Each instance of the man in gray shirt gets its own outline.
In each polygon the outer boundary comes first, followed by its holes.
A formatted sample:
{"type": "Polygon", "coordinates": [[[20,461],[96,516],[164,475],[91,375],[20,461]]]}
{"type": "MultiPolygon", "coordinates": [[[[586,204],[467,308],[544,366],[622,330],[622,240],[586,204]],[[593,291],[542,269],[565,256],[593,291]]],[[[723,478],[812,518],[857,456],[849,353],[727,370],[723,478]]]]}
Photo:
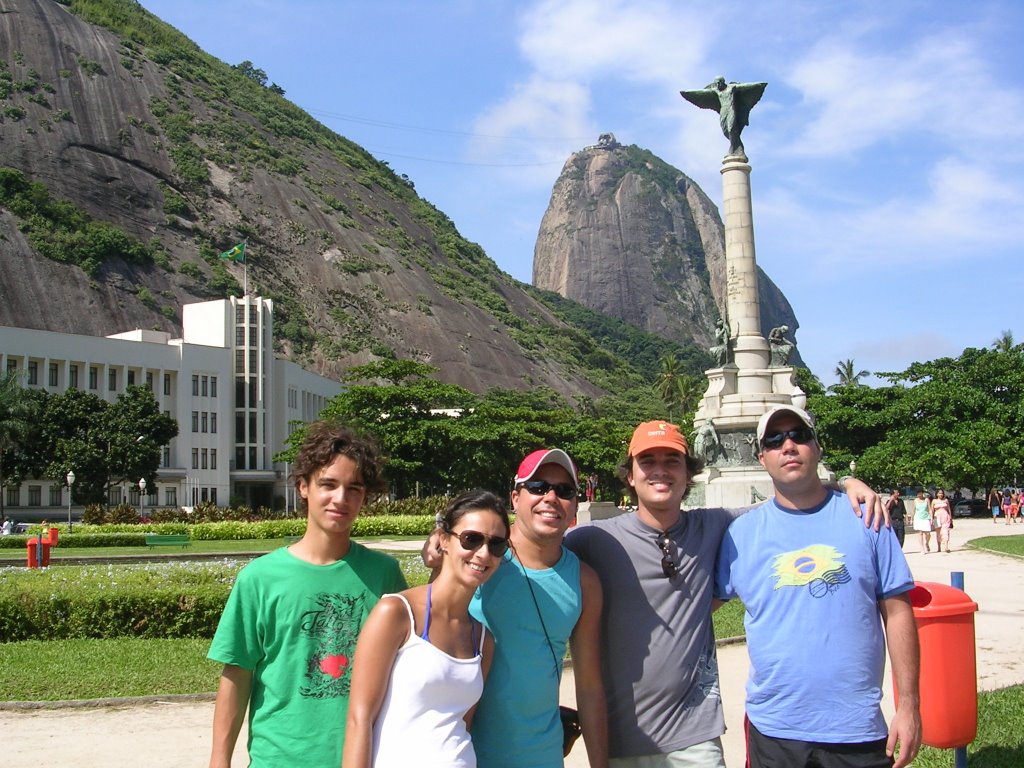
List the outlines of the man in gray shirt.
{"type": "MultiPolygon", "coordinates": [[[[716,605],[712,599],[715,560],[726,528],[744,510],[702,509],[684,511],[679,508],[702,464],[690,454],[686,438],[675,425],[657,420],[637,426],[620,472],[638,508],[635,512],[572,529],[564,544],[597,572],[604,595],[602,622],[602,663],[608,707],[609,756],[612,768],[724,767],[721,736],[725,731],[711,614],[716,605]]],[[[881,506],[877,497],[864,484],[852,480],[847,492],[867,502],[870,509],[881,506]]]]}

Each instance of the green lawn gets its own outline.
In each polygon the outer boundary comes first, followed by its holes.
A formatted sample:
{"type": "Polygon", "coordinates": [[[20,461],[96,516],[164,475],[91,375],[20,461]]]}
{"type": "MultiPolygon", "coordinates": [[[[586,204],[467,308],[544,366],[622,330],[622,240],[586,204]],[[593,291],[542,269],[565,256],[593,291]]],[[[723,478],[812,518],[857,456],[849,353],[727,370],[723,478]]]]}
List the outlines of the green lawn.
{"type": "Polygon", "coordinates": [[[1024,535],[1017,536],[1000,536],[984,537],[972,540],[968,542],[968,546],[981,550],[1019,557],[1024,557],[1024,535]]]}

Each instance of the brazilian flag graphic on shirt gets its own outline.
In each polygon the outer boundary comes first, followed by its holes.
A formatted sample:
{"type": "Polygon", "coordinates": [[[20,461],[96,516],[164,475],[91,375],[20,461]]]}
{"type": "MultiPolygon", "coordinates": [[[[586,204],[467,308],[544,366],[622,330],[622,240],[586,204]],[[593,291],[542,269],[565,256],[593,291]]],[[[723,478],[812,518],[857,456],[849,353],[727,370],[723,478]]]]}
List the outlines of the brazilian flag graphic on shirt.
{"type": "Polygon", "coordinates": [[[844,555],[830,545],[812,545],[776,556],[773,561],[772,566],[776,578],[775,589],[790,586],[799,587],[806,586],[813,597],[820,598],[837,591],[839,585],[851,581],[851,576],[842,561],[844,555]]]}

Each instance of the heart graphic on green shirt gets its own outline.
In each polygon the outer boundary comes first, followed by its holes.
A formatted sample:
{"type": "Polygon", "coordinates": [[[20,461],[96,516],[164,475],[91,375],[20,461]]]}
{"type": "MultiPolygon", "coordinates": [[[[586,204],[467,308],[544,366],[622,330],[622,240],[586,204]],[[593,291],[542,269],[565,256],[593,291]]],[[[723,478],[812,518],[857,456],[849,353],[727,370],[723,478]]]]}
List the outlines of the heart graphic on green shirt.
{"type": "Polygon", "coordinates": [[[348,665],[348,658],[344,655],[330,655],[323,658],[320,662],[319,666],[322,672],[336,679],[340,678],[343,674],[348,665]]]}

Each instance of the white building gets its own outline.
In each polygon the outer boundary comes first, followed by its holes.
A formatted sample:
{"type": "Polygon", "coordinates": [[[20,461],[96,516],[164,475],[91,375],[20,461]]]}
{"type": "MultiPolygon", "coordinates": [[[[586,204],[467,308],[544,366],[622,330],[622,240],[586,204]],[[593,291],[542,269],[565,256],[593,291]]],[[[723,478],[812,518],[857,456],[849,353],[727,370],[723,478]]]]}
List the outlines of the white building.
{"type": "MultiPolygon", "coordinates": [[[[205,500],[226,506],[232,497],[242,497],[252,506],[273,506],[274,497],[288,499],[290,509],[295,507],[284,464],[274,464],[272,456],[284,448],[291,421],[313,421],[328,401],[342,390],[342,384],[272,356],[273,308],[271,300],[248,296],[183,306],[183,338],[177,339],[164,332],[135,330],[103,338],[0,326],[0,370],[24,372],[24,386],[59,393],[78,387],[113,403],[129,384],[146,384],[153,392],[162,411],[178,421],[179,434],[164,447],[155,487],[146,487],[145,506],[193,506],[205,500]]],[[[60,520],[67,507],[67,488],[62,480],[27,480],[19,487],[5,487],[5,505],[8,515],[60,520]]],[[[114,488],[109,502],[140,504],[138,487],[114,488]]]]}

